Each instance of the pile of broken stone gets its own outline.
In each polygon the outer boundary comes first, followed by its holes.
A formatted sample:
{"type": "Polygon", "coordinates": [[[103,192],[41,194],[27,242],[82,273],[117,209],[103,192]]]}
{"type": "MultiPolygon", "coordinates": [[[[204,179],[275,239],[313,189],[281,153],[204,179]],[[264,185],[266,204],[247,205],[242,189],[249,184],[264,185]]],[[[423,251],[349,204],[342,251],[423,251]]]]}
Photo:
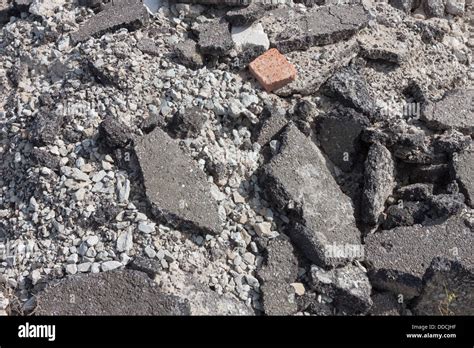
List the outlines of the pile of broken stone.
{"type": "Polygon", "coordinates": [[[172,0],[0,0],[0,313],[4,314],[235,315],[474,315],[474,234],[474,148],[472,144],[474,105],[472,48],[474,43],[471,3],[461,0],[433,1],[394,0],[383,2],[288,1],[271,4],[256,1],[172,0]]]}

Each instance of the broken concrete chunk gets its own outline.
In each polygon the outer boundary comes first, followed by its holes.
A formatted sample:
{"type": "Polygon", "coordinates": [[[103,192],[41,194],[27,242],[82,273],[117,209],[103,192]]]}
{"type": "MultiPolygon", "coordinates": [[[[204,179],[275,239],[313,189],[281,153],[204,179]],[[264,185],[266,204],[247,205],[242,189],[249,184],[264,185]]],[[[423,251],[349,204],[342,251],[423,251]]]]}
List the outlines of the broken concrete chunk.
{"type": "Polygon", "coordinates": [[[232,10],[227,13],[226,18],[228,22],[235,26],[246,26],[251,24],[257,20],[264,16],[265,12],[270,6],[257,3],[251,3],[248,7],[232,10]]]}
{"type": "Polygon", "coordinates": [[[102,122],[99,127],[99,134],[100,138],[104,141],[106,145],[113,149],[126,147],[130,142],[133,136],[132,131],[128,126],[124,124],[116,117],[108,115],[102,122]]]}
{"type": "Polygon", "coordinates": [[[354,40],[349,40],[322,47],[315,47],[311,48],[306,51],[297,51],[286,54],[287,59],[296,66],[298,79],[284,87],[275,91],[275,94],[283,97],[292,95],[293,94],[310,95],[318,91],[321,85],[326,82],[329,77],[331,77],[336,70],[348,64],[359,52],[359,44],[354,40]]]}
{"type": "Polygon", "coordinates": [[[212,55],[221,56],[226,54],[232,49],[234,45],[231,34],[229,29],[229,25],[226,21],[222,20],[217,20],[200,25],[199,30],[199,37],[198,46],[201,53],[205,55],[212,55]]]}
{"type": "Polygon", "coordinates": [[[167,295],[160,292],[157,285],[143,273],[130,270],[122,270],[75,276],[60,281],[57,285],[49,287],[38,295],[36,314],[41,315],[160,315],[190,315],[190,307],[187,301],[171,295],[167,295]]]}
{"type": "Polygon", "coordinates": [[[181,225],[186,228],[190,227],[199,231],[215,234],[221,232],[217,203],[211,194],[210,186],[204,173],[191,158],[181,150],[177,142],[160,129],[157,128],[150,133],[137,140],[135,149],[143,175],[147,198],[151,203],[155,215],[166,220],[173,225],[181,225]]]}
{"type": "Polygon", "coordinates": [[[148,12],[141,2],[133,2],[129,4],[120,6],[120,5],[113,6],[95,15],[90,19],[79,27],[77,31],[71,34],[71,38],[74,43],[77,43],[85,41],[92,37],[99,37],[105,33],[119,29],[124,27],[131,31],[135,30],[148,22],[149,18],[148,12]]]}
{"type": "Polygon", "coordinates": [[[339,5],[320,7],[315,7],[302,14],[298,14],[294,10],[286,8],[280,8],[269,12],[261,21],[264,28],[270,39],[271,46],[277,48],[280,52],[285,53],[298,50],[305,50],[313,46],[320,45],[326,45],[350,38],[352,36],[362,28],[366,26],[369,20],[368,13],[361,4],[355,5],[339,5]]]}
{"type": "Polygon", "coordinates": [[[352,169],[355,163],[359,161],[359,150],[361,149],[360,138],[362,131],[371,124],[369,120],[363,115],[352,109],[346,108],[339,108],[326,115],[318,118],[318,139],[322,148],[331,161],[335,164],[342,170],[348,172],[352,169]]]}
{"type": "Polygon", "coordinates": [[[361,257],[360,233],[356,227],[350,200],[341,190],[330,173],[325,159],[318,147],[297,129],[295,125],[290,124],[284,132],[279,152],[264,168],[264,181],[267,194],[276,203],[277,208],[286,209],[297,216],[294,220],[294,225],[288,231],[293,241],[312,262],[325,267],[331,267],[346,263],[350,260],[361,257]]]}
{"type": "Polygon", "coordinates": [[[370,266],[369,277],[373,286],[383,290],[388,290],[396,294],[401,294],[408,299],[419,295],[422,283],[422,278],[431,261],[435,257],[459,257],[468,266],[472,266],[474,262],[474,234],[461,217],[453,217],[440,225],[426,226],[399,227],[390,231],[368,235],[365,240],[366,260],[370,266]]]}
{"type": "Polygon", "coordinates": [[[360,268],[351,264],[342,268],[338,268],[326,271],[316,266],[311,266],[311,272],[312,286],[314,290],[333,299],[335,307],[342,313],[348,315],[359,315],[367,313],[370,309],[372,305],[371,292],[371,286],[368,278],[364,271],[360,268]]]}
{"type": "Polygon", "coordinates": [[[474,89],[469,89],[467,90],[455,90],[449,93],[441,100],[437,102],[430,102],[424,105],[421,117],[431,129],[437,130],[456,129],[465,133],[470,134],[474,134],[474,89]]]}
{"type": "Polygon", "coordinates": [[[453,168],[455,177],[458,182],[462,192],[465,196],[468,204],[474,208],[474,149],[469,149],[453,157],[453,168]]]}
{"type": "Polygon", "coordinates": [[[265,51],[269,49],[270,45],[268,38],[264,31],[262,26],[259,22],[248,26],[233,26],[231,33],[235,46],[238,51],[245,51],[246,49],[255,47],[265,51]]]}
{"type": "Polygon", "coordinates": [[[374,143],[370,148],[365,165],[365,178],[364,189],[362,197],[363,214],[362,218],[367,224],[374,225],[378,222],[379,216],[383,211],[387,198],[391,195],[395,185],[395,165],[390,151],[384,146],[378,143],[374,143]]]}
{"type": "Polygon", "coordinates": [[[423,288],[421,294],[416,300],[414,311],[416,315],[474,315],[474,271],[473,267],[466,264],[463,259],[454,257],[450,259],[444,258],[434,258],[423,277],[423,288]]]}
{"type": "Polygon", "coordinates": [[[190,39],[186,39],[185,41],[181,42],[176,45],[175,52],[181,64],[187,67],[194,69],[201,68],[204,64],[203,58],[199,52],[197,46],[196,42],[190,39]]]}
{"type": "Polygon", "coordinates": [[[342,68],[331,77],[327,82],[325,86],[326,94],[336,98],[343,104],[365,114],[370,115],[374,114],[375,110],[375,102],[369,93],[367,83],[364,77],[352,66],[342,68]]]}
{"type": "Polygon", "coordinates": [[[251,73],[259,82],[266,91],[269,92],[283,87],[296,79],[297,72],[294,66],[276,49],[270,49],[250,63],[249,68],[251,73]]]}
{"type": "Polygon", "coordinates": [[[263,304],[265,315],[290,315],[296,313],[297,307],[295,296],[295,290],[290,284],[296,281],[298,269],[298,261],[294,253],[293,247],[287,237],[282,236],[269,241],[266,247],[267,255],[266,259],[262,267],[258,270],[257,275],[263,284],[260,287],[263,297],[263,304]]]}

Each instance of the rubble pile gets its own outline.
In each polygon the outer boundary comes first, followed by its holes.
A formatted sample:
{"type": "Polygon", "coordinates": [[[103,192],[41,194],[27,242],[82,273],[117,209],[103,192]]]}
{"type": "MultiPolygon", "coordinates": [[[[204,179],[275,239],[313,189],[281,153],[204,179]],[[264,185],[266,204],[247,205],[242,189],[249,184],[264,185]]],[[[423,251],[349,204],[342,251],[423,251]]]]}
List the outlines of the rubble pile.
{"type": "Polygon", "coordinates": [[[471,315],[474,308],[474,209],[474,61],[474,35],[472,3],[461,0],[319,1],[143,0],[0,0],[0,315],[471,315]]]}

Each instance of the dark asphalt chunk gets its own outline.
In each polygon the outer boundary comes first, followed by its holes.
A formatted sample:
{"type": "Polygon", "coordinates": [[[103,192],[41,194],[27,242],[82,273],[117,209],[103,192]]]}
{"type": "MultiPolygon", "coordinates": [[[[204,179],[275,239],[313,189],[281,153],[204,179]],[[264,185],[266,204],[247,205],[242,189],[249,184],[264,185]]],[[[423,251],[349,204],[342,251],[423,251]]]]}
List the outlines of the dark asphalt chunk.
{"type": "Polygon", "coordinates": [[[280,52],[285,53],[298,50],[305,50],[313,46],[325,45],[348,39],[356,33],[362,28],[366,26],[369,20],[368,13],[361,4],[356,5],[337,5],[322,7],[315,7],[302,14],[298,14],[293,10],[286,8],[281,8],[268,12],[261,21],[268,36],[272,47],[277,48],[280,52]]]}
{"type": "Polygon", "coordinates": [[[218,213],[217,203],[211,194],[210,187],[205,174],[197,165],[192,158],[182,151],[177,142],[160,129],[157,128],[150,133],[137,140],[135,149],[143,175],[147,196],[157,217],[162,218],[174,225],[182,225],[202,232],[215,234],[221,231],[221,223],[218,213]]]}
{"type": "Polygon", "coordinates": [[[50,286],[37,296],[37,304],[36,315],[133,315],[190,315],[189,303],[175,296],[163,294],[158,287],[145,273],[128,270],[121,270],[92,274],[72,276],[61,281],[57,284],[50,286]]]}
{"type": "Polygon", "coordinates": [[[434,258],[423,277],[423,287],[421,295],[417,299],[414,308],[415,315],[474,315],[474,269],[471,263],[470,267],[462,258],[454,258],[450,259],[444,258],[434,258]]]}
{"type": "Polygon", "coordinates": [[[365,178],[364,189],[362,197],[362,205],[364,208],[362,218],[367,224],[374,225],[378,222],[379,216],[383,212],[386,200],[392,192],[395,186],[395,165],[390,151],[384,146],[376,142],[370,147],[365,164],[365,178]]]}
{"type": "Polygon", "coordinates": [[[430,102],[423,105],[421,118],[431,129],[438,130],[455,129],[471,135],[474,133],[474,89],[470,89],[466,90],[455,90],[447,93],[444,98],[437,102],[430,102]]]}
{"type": "Polygon", "coordinates": [[[267,194],[278,208],[285,209],[294,216],[292,227],[288,231],[294,243],[312,262],[325,267],[331,267],[346,263],[352,259],[361,257],[356,251],[360,248],[360,233],[356,227],[350,200],[341,190],[332,176],[326,164],[326,160],[317,146],[308,138],[297,129],[295,125],[290,124],[283,134],[279,153],[264,167],[263,172],[264,181],[267,194]],[[341,249],[346,250],[346,248],[355,249],[354,253],[337,253],[341,249]]]}
{"type": "Polygon", "coordinates": [[[453,217],[442,224],[431,226],[416,225],[411,227],[401,227],[385,232],[368,235],[365,240],[366,260],[369,266],[369,277],[373,286],[379,289],[388,290],[396,294],[402,294],[407,298],[412,298],[419,295],[422,287],[422,277],[434,257],[460,257],[466,265],[470,267],[474,264],[474,233],[461,217],[453,217]]]}
{"type": "Polygon", "coordinates": [[[287,237],[282,236],[269,241],[266,247],[267,258],[262,266],[258,271],[257,275],[262,282],[261,289],[263,297],[263,304],[265,315],[290,315],[296,313],[297,307],[294,290],[290,284],[296,280],[298,269],[298,261],[294,252],[293,247],[287,237]]]}
{"type": "Polygon", "coordinates": [[[458,182],[461,189],[466,198],[467,202],[470,206],[474,208],[474,149],[468,149],[457,155],[453,157],[453,165],[452,165],[455,177],[458,182]]]}
{"type": "Polygon", "coordinates": [[[132,31],[146,24],[150,18],[147,10],[141,2],[133,3],[121,6],[113,6],[95,15],[90,19],[79,27],[77,31],[71,34],[71,38],[74,43],[77,43],[85,41],[92,37],[98,37],[104,34],[124,27],[132,31]]]}

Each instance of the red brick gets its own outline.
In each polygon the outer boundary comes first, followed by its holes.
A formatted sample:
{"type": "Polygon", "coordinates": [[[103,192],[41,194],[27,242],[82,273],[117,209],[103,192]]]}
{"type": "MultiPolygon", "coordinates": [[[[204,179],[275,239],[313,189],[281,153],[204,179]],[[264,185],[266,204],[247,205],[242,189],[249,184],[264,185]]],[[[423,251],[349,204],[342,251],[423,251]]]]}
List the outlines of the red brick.
{"type": "Polygon", "coordinates": [[[263,54],[250,63],[249,68],[251,73],[259,82],[268,93],[283,87],[296,79],[297,71],[294,65],[289,62],[284,55],[281,54],[277,49],[273,48],[263,54]]]}

